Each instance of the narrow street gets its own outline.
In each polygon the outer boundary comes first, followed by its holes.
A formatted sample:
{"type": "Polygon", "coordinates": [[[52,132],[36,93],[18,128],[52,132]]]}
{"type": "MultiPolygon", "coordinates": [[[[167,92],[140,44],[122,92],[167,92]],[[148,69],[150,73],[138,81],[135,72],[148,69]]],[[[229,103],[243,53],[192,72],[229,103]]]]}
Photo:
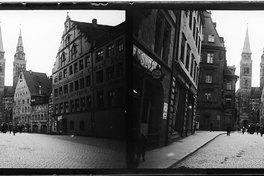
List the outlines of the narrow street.
{"type": "Polygon", "coordinates": [[[205,146],[192,155],[188,157],[177,165],[176,164],[175,168],[183,167],[188,168],[263,168],[264,166],[263,157],[264,159],[264,135],[262,138],[260,135],[254,134],[253,135],[246,133],[244,135],[240,132],[234,132],[229,136],[225,135],[221,135],[205,146]]]}
{"type": "Polygon", "coordinates": [[[27,133],[18,133],[15,135],[8,133],[0,133],[0,168],[125,168],[126,164],[125,155],[126,157],[125,146],[125,142],[122,142],[108,139],[63,135],[51,135],[27,133]]]}

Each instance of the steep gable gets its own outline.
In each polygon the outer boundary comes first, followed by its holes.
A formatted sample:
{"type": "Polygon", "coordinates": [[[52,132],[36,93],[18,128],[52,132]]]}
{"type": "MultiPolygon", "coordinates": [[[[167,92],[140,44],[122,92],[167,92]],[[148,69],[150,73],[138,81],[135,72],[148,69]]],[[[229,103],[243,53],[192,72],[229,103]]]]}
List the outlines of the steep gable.
{"type": "Polygon", "coordinates": [[[30,71],[23,71],[24,76],[30,92],[31,94],[31,96],[35,96],[40,95],[39,92],[39,86],[41,86],[41,95],[49,96],[52,90],[51,86],[51,82],[50,81],[45,73],[34,72],[30,71]]]}

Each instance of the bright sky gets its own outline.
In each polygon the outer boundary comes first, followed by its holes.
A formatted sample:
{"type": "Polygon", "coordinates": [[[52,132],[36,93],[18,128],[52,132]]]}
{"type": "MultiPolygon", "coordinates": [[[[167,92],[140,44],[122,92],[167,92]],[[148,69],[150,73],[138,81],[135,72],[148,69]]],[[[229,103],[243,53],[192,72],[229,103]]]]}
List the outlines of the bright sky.
{"type": "Polygon", "coordinates": [[[96,18],[98,24],[117,25],[124,21],[125,21],[125,11],[101,10],[31,10],[23,11],[15,10],[13,11],[0,11],[0,17],[3,43],[4,47],[6,63],[5,78],[5,85],[12,85],[14,53],[15,55],[18,40],[20,25],[21,24],[22,37],[25,55],[25,58],[27,62],[26,66],[27,70],[31,70],[37,72],[41,72],[46,73],[48,77],[52,74],[52,70],[59,47],[64,28],[64,23],[68,12],[69,12],[69,16],[72,20],[91,23],[92,19],[96,18]]]}
{"type": "MultiPolygon", "coordinates": [[[[258,87],[260,83],[260,68],[261,56],[263,52],[264,46],[264,11],[230,11],[226,10],[224,11],[212,11],[212,18],[213,22],[216,22],[216,28],[218,32],[219,36],[224,37],[225,42],[226,52],[227,64],[231,66],[234,65],[236,66],[236,75],[240,76],[240,65],[241,55],[243,48],[246,32],[247,25],[248,27],[250,47],[252,54],[251,58],[252,60],[252,87],[258,87]]],[[[240,88],[239,87],[239,79],[237,82],[236,89],[240,88]]]]}

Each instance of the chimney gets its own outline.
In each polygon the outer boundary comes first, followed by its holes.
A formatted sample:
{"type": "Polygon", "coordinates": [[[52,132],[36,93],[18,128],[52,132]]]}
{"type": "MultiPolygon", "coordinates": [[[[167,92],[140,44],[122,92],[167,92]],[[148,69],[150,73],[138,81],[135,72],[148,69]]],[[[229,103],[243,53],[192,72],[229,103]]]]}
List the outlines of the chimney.
{"type": "Polygon", "coordinates": [[[93,19],[92,22],[92,26],[95,27],[97,26],[97,19],[93,19]]]}

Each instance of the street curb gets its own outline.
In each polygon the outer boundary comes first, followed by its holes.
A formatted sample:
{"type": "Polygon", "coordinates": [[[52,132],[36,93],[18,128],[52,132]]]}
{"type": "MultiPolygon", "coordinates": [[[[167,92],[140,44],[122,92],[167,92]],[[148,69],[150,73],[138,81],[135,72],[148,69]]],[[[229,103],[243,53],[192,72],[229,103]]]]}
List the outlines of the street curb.
{"type": "Polygon", "coordinates": [[[193,151],[189,153],[183,157],[181,158],[173,164],[167,168],[173,168],[178,164],[191,155],[196,152],[203,147],[212,141],[216,138],[221,135],[225,134],[227,133],[221,133],[219,134],[213,138],[206,142],[202,145],[193,151]]]}

